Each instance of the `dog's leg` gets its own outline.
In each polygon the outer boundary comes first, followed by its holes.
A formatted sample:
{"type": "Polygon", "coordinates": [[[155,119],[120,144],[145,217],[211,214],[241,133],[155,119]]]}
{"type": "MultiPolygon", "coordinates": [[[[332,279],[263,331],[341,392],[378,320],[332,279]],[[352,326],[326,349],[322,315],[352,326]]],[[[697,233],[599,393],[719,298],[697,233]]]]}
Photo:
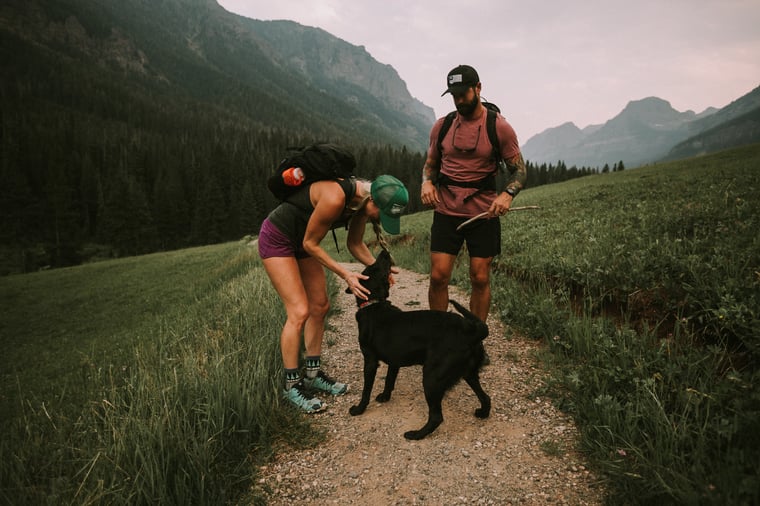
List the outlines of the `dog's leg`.
{"type": "Polygon", "coordinates": [[[478,398],[481,404],[480,408],[475,410],[475,416],[479,418],[486,418],[489,416],[491,407],[491,400],[487,393],[483,389],[480,383],[478,371],[477,370],[465,376],[464,379],[474,392],[478,398]]]}
{"type": "Polygon", "coordinates": [[[443,391],[440,395],[430,396],[426,395],[426,400],[429,408],[428,419],[425,425],[418,430],[407,431],[404,435],[405,439],[418,440],[422,439],[435,430],[443,421],[442,408],[441,404],[443,396],[443,391]]]}
{"type": "Polygon", "coordinates": [[[447,388],[440,380],[440,378],[433,377],[433,374],[426,364],[423,370],[423,384],[426,401],[428,405],[428,419],[425,425],[417,431],[409,431],[404,434],[405,439],[416,440],[422,439],[435,430],[443,422],[442,407],[442,400],[447,388]]]}
{"type": "Polygon", "coordinates": [[[394,366],[388,365],[388,368],[385,382],[385,386],[383,392],[376,397],[376,402],[386,402],[390,400],[392,391],[394,390],[396,380],[399,370],[399,366],[394,366]]]}
{"type": "Polygon", "coordinates": [[[379,362],[376,358],[364,356],[364,382],[360,404],[352,406],[349,410],[350,415],[355,416],[363,413],[368,405],[375,378],[379,362]]]}

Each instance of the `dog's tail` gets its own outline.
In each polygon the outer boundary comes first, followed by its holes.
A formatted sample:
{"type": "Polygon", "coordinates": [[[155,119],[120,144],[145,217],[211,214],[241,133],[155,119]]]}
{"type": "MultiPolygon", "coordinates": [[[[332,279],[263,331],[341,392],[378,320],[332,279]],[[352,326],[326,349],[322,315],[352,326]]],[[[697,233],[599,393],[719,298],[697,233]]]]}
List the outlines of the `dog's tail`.
{"type": "Polygon", "coordinates": [[[476,335],[480,340],[484,340],[488,336],[489,330],[487,324],[481,320],[475,315],[455,300],[450,299],[449,302],[454,306],[456,310],[464,316],[466,320],[470,321],[474,325],[476,329],[476,335]]]}

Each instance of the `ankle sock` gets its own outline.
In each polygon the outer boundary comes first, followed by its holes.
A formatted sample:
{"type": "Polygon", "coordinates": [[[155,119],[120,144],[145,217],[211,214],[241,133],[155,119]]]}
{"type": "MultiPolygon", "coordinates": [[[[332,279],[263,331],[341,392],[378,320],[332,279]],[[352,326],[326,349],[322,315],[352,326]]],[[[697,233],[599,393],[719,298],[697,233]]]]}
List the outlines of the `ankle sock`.
{"type": "Polygon", "coordinates": [[[306,377],[310,379],[314,379],[317,375],[320,369],[321,361],[321,356],[307,356],[305,360],[306,372],[306,377]]]}
{"type": "Polygon", "coordinates": [[[299,369],[285,369],[285,389],[288,390],[294,385],[300,381],[301,377],[299,369]]]}

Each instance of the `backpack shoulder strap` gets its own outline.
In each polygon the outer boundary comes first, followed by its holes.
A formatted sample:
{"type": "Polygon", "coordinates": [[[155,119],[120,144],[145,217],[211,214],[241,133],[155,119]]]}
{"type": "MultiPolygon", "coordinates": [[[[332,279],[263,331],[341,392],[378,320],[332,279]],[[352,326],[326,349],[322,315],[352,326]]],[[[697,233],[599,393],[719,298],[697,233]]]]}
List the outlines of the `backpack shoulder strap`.
{"type": "Polygon", "coordinates": [[[489,108],[488,107],[486,122],[487,134],[492,147],[494,160],[498,163],[501,158],[500,145],[496,129],[496,122],[497,112],[489,108]]]}
{"type": "Polygon", "coordinates": [[[456,116],[456,111],[451,111],[445,117],[438,135],[437,144],[437,148],[439,156],[439,164],[442,157],[442,143],[456,116]]]}
{"type": "MultiPolygon", "coordinates": [[[[350,202],[354,197],[356,193],[356,178],[352,176],[344,179],[340,179],[336,181],[341,187],[344,192],[346,201],[344,209],[344,214],[350,202]]],[[[349,221],[344,222],[346,223],[340,222],[334,223],[331,228],[331,232],[333,237],[337,252],[340,253],[340,249],[338,243],[335,229],[344,226],[348,230],[349,221]]]]}

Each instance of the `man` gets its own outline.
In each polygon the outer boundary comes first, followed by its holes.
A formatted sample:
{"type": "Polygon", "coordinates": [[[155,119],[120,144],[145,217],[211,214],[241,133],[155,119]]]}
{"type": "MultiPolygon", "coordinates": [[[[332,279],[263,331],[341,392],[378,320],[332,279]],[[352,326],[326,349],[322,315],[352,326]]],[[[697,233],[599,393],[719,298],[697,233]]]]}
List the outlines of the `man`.
{"type": "Polygon", "coordinates": [[[504,187],[495,188],[496,163],[486,127],[487,111],[480,99],[481,85],[478,74],[471,66],[459,65],[447,74],[447,88],[442,95],[451,93],[456,109],[456,115],[442,142],[439,154],[438,138],[445,118],[439,118],[430,131],[430,142],[422,176],[421,202],[435,209],[431,231],[431,274],[428,297],[430,309],[446,310],[448,303],[448,288],[456,257],[465,242],[470,259],[469,270],[471,285],[470,311],[486,322],[491,301],[490,268],[493,258],[501,252],[501,227],[498,217],[507,213],[514,198],[526,183],[526,169],[514,130],[499,113],[496,118],[496,131],[499,142],[498,150],[511,175],[504,187]],[[486,211],[486,217],[457,231],[457,227],[465,221],[486,211]]]}

